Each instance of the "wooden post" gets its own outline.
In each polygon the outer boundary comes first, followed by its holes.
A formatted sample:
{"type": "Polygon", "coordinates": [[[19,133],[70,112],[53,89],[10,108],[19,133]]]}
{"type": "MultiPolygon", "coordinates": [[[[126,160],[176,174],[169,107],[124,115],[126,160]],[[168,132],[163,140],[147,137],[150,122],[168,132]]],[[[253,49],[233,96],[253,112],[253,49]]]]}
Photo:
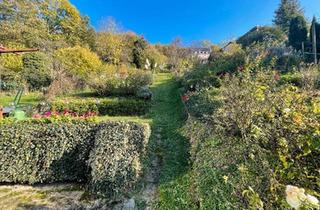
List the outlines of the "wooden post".
{"type": "Polygon", "coordinates": [[[316,21],[313,21],[312,30],[312,34],[313,38],[312,41],[313,49],[314,59],[314,63],[317,64],[317,44],[316,29],[316,21]]]}
{"type": "Polygon", "coordinates": [[[0,122],[3,118],[3,108],[4,107],[0,106],[0,122]]]}
{"type": "Polygon", "coordinates": [[[302,51],[303,57],[305,60],[305,45],[303,41],[302,43],[302,51]]]}

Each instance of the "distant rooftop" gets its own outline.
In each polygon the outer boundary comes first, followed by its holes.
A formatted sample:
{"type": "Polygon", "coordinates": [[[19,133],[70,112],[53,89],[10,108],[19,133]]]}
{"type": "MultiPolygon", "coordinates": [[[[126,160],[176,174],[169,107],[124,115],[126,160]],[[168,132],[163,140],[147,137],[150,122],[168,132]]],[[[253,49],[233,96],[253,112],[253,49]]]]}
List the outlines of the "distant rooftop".
{"type": "Polygon", "coordinates": [[[206,48],[196,47],[197,48],[192,47],[190,48],[192,52],[197,53],[211,53],[211,49],[210,48],[206,48]]]}

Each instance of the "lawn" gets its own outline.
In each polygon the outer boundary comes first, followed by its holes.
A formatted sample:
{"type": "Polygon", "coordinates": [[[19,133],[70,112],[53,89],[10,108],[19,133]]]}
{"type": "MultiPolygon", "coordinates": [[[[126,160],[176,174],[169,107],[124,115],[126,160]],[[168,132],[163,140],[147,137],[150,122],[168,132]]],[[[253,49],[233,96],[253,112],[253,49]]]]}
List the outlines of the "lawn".
{"type": "MultiPolygon", "coordinates": [[[[41,94],[39,93],[24,93],[21,99],[21,104],[35,104],[40,102],[41,100],[41,94]]],[[[16,93],[2,93],[4,92],[0,93],[0,106],[8,106],[13,102],[16,95],[16,93]]]]}

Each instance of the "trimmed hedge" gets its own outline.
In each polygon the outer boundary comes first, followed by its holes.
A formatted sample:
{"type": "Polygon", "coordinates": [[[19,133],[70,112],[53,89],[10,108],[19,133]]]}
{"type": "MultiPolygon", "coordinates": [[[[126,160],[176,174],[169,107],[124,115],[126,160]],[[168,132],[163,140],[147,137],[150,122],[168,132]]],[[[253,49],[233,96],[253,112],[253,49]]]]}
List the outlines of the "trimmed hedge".
{"type": "Polygon", "coordinates": [[[97,100],[91,99],[93,100],[86,100],[58,101],[54,101],[51,105],[53,111],[64,112],[65,110],[69,110],[79,115],[89,112],[95,112],[102,116],[106,115],[113,116],[131,116],[142,115],[146,114],[150,107],[150,103],[146,100],[128,99],[109,99],[97,100]]]}
{"type": "Polygon", "coordinates": [[[29,124],[23,123],[4,125],[0,125],[0,182],[27,183],[31,184],[38,183],[47,183],[65,181],[85,181],[88,170],[85,162],[88,158],[89,152],[94,139],[94,125],[83,122],[79,122],[75,124],[69,124],[65,123],[61,124],[54,123],[50,124],[36,123],[29,124]]]}
{"type": "Polygon", "coordinates": [[[127,190],[132,188],[134,183],[137,181],[141,172],[141,155],[144,154],[146,144],[147,144],[150,134],[149,127],[136,124],[132,124],[115,122],[113,123],[107,123],[101,124],[96,136],[95,147],[90,155],[91,175],[91,179],[90,188],[92,192],[101,196],[112,197],[116,197],[120,194],[125,193],[127,190]]]}
{"type": "Polygon", "coordinates": [[[128,192],[138,179],[141,171],[140,164],[140,158],[143,154],[150,134],[149,126],[139,124],[131,122],[107,122],[99,124],[84,121],[51,123],[47,124],[42,122],[28,122],[0,124],[0,182],[9,183],[25,183],[29,184],[73,181],[87,183],[90,191],[101,196],[112,198],[116,195],[128,192]]]}

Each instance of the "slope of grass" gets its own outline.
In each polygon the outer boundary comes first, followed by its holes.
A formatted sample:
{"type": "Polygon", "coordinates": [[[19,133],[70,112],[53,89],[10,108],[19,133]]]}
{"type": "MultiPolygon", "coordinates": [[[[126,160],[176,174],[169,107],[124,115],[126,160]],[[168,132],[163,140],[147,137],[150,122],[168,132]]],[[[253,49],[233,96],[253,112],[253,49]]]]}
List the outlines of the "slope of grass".
{"type": "Polygon", "coordinates": [[[189,185],[188,171],[189,167],[189,141],[181,135],[181,129],[185,123],[186,115],[179,93],[179,86],[171,74],[165,73],[155,75],[155,83],[152,88],[154,96],[153,106],[148,117],[152,119],[152,131],[158,131],[162,141],[155,142],[151,142],[151,148],[158,156],[160,160],[160,174],[158,186],[158,199],[156,205],[156,209],[196,209],[191,202],[190,193],[188,193],[189,185]]]}

